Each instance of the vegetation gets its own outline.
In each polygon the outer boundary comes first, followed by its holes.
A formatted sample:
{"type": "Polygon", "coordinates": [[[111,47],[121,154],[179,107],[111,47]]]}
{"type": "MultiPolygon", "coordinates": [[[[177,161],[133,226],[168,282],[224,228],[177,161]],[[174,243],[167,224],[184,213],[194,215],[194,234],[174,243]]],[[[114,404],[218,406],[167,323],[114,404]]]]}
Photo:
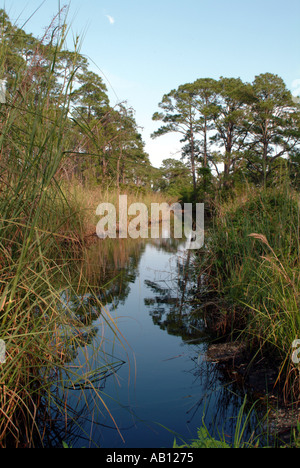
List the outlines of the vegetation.
{"type": "MultiPolygon", "coordinates": [[[[96,274],[90,283],[88,268],[81,267],[87,257],[83,245],[95,230],[95,209],[99,202],[116,200],[120,192],[149,205],[152,201],[173,200],[206,202],[207,213],[213,217],[207,233],[207,250],[199,253],[196,274],[202,278],[201,303],[216,296],[223,305],[217,312],[219,319],[214,325],[224,335],[245,340],[254,357],[263,351],[279,362],[277,380],[282,386],[286,400],[300,400],[299,366],[291,361],[291,344],[300,334],[299,305],[300,269],[299,258],[300,109],[280,77],[267,73],[255,77],[253,83],[244,83],[238,78],[202,78],[179,87],[164,96],[153,119],[164,123],[154,134],[154,138],[170,132],[180,133],[182,145],[182,162],[166,157],[160,169],[152,167],[133,111],[124,102],[112,107],[102,78],[90,69],[88,61],[79,51],[79,38],[75,39],[73,52],[65,48],[68,31],[63,9],[54,19],[42,38],[38,39],[12,23],[4,10],[0,10],[0,74],[2,90],[0,109],[0,333],[6,343],[7,361],[0,368],[0,446],[43,446],[45,429],[54,412],[68,419],[64,396],[69,385],[92,387],[105,410],[110,412],[102,397],[99,382],[123,363],[105,354],[97,369],[80,369],[68,366],[77,347],[91,345],[96,308],[119,340],[121,335],[110,315],[105,315],[94,289],[96,274]],[[67,300],[69,294],[73,297],[89,297],[74,308],[74,303],[67,300]]],[[[197,446],[214,444],[202,428],[197,446]]],[[[97,354],[102,357],[101,342],[97,354]]]]}
{"type": "Polygon", "coordinates": [[[243,83],[240,78],[199,79],[192,83],[185,84],[165,95],[159,105],[162,111],[153,114],[153,120],[165,123],[152,136],[156,138],[170,132],[176,132],[182,135],[182,142],[186,143],[183,149],[182,156],[190,170],[193,183],[194,199],[209,201],[215,198],[217,191],[227,198],[236,185],[252,184],[257,187],[268,188],[286,176],[296,188],[299,171],[299,106],[281,78],[276,75],[266,73],[255,77],[253,83],[243,83]]]}
{"type": "Polygon", "coordinates": [[[127,184],[133,198],[143,196],[142,188],[150,184],[149,162],[132,113],[123,104],[114,109],[109,106],[106,90],[101,78],[88,71],[86,59],[79,54],[77,40],[73,52],[64,49],[68,29],[61,11],[55,18],[43,37],[39,40],[11,23],[5,11],[0,10],[1,39],[0,58],[1,79],[6,80],[2,90],[0,109],[0,149],[1,155],[0,194],[0,266],[0,335],[6,345],[6,363],[0,366],[0,447],[40,447],[46,443],[54,446],[60,443],[59,427],[55,429],[56,440],[45,441],[46,428],[74,418],[64,401],[70,387],[93,389],[103,411],[110,411],[101,395],[101,382],[123,363],[103,352],[101,343],[92,346],[92,339],[95,333],[93,322],[100,313],[103,324],[113,330],[117,340],[123,340],[111,316],[101,308],[100,300],[82,265],[85,254],[83,242],[93,221],[91,214],[95,204],[101,202],[110,185],[127,184]],[[88,363],[68,366],[74,359],[77,348],[97,346],[97,369],[88,363]],[[96,184],[101,181],[101,198],[95,199],[96,184]],[[83,184],[89,189],[82,198],[83,184]],[[90,199],[93,191],[93,205],[90,199]]]}
{"type": "Polygon", "coordinates": [[[199,79],[192,83],[185,84],[165,95],[159,105],[161,111],[154,114],[153,119],[164,124],[153,134],[153,138],[172,132],[179,132],[186,144],[183,148],[182,158],[187,161],[193,183],[194,200],[206,202],[206,213],[213,216],[206,233],[207,250],[198,253],[198,267],[201,289],[198,294],[202,309],[213,300],[219,306],[205,318],[219,335],[232,339],[237,337],[247,343],[253,359],[262,353],[278,364],[278,383],[284,391],[284,397],[298,401],[300,394],[298,366],[292,362],[291,344],[300,334],[299,309],[300,266],[299,237],[299,174],[300,110],[298,100],[294,99],[281,78],[275,74],[265,73],[255,77],[253,83],[245,83],[239,78],[199,79]]]}
{"type": "MultiPolygon", "coordinates": [[[[206,268],[208,286],[207,296],[217,294],[220,304],[226,302],[221,319],[223,332],[232,336],[232,334],[247,343],[253,355],[260,356],[262,352],[275,362],[278,361],[278,381],[285,390],[285,396],[295,400],[299,398],[299,381],[298,366],[292,362],[291,344],[299,335],[299,257],[299,202],[297,193],[284,189],[270,189],[259,192],[249,190],[230,204],[222,204],[209,230],[209,252],[199,260],[200,268],[206,268]]],[[[215,327],[220,326],[220,321],[215,318],[215,327]]]]}
{"type": "Polygon", "coordinates": [[[253,434],[249,436],[246,436],[246,428],[252,413],[254,413],[255,403],[254,403],[246,414],[246,409],[247,397],[245,397],[235,421],[235,432],[232,442],[227,442],[225,434],[219,434],[216,436],[212,436],[203,420],[202,427],[197,430],[197,438],[189,442],[182,445],[178,445],[175,439],[173,446],[175,448],[208,449],[226,449],[233,448],[237,449],[244,448],[257,448],[260,444],[260,440],[253,434]]]}

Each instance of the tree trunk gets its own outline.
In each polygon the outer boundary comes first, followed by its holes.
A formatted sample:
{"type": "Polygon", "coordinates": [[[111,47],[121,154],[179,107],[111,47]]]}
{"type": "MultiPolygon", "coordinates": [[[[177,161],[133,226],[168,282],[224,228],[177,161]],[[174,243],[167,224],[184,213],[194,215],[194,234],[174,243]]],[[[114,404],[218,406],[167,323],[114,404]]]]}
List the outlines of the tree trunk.
{"type": "Polygon", "coordinates": [[[208,155],[207,154],[207,119],[205,116],[204,125],[204,168],[208,167],[207,166],[208,155]]]}
{"type": "Polygon", "coordinates": [[[117,161],[117,180],[116,182],[118,191],[119,191],[120,183],[120,165],[121,155],[120,155],[117,161]]]}
{"type": "Polygon", "coordinates": [[[267,165],[268,145],[268,120],[266,120],[265,123],[263,134],[263,183],[264,189],[266,189],[267,175],[267,165]]]}
{"type": "Polygon", "coordinates": [[[229,179],[231,166],[232,166],[232,148],[233,144],[232,139],[232,124],[230,123],[228,124],[227,135],[225,145],[225,149],[224,170],[224,185],[225,187],[229,187],[230,183],[229,179]]]}
{"type": "Polygon", "coordinates": [[[102,161],[103,171],[103,175],[104,179],[106,177],[107,167],[107,162],[105,157],[104,155],[102,161]]]}
{"type": "Polygon", "coordinates": [[[194,141],[194,137],[193,130],[191,127],[191,165],[193,182],[194,196],[196,196],[197,183],[196,182],[196,175],[195,158],[195,154],[194,141]]]}
{"type": "Polygon", "coordinates": [[[263,183],[264,189],[266,189],[267,175],[267,161],[268,147],[268,143],[265,139],[263,146],[263,183]]]}

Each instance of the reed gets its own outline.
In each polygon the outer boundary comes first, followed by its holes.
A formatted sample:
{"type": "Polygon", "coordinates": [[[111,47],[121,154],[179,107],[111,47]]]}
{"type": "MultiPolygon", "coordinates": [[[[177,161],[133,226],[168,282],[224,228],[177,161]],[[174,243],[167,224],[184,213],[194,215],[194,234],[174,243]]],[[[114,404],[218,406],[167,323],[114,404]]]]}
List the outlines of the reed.
{"type": "MultiPolygon", "coordinates": [[[[65,22],[59,26],[53,23],[33,52],[31,66],[18,70],[10,79],[6,104],[0,104],[0,169],[0,336],[6,344],[6,361],[0,365],[0,447],[31,447],[44,446],[46,428],[54,411],[64,420],[68,419],[65,397],[65,389],[77,382],[82,390],[87,386],[93,387],[96,397],[106,411],[110,411],[101,395],[101,379],[113,371],[119,363],[102,352],[96,367],[90,368],[89,361],[85,363],[86,372],[83,379],[81,366],[70,366],[78,347],[91,346],[85,332],[92,313],[101,315],[103,322],[113,330],[117,339],[122,339],[112,318],[103,309],[97,296],[84,277],[79,260],[83,253],[64,244],[64,240],[77,240],[74,235],[81,225],[81,218],[68,203],[57,179],[57,172],[64,158],[65,141],[68,133],[68,117],[73,73],[58,96],[52,97],[50,84],[57,70],[57,56],[64,47],[68,29],[65,22]],[[71,300],[66,299],[66,291],[73,297],[81,298],[86,295],[93,300],[81,302],[81,314],[77,313],[71,300]],[[32,80],[32,75],[39,66],[41,71],[41,81],[32,80]],[[51,55],[44,55],[51,49],[51,55]]],[[[0,46],[0,69],[4,71],[4,63],[9,52],[3,41],[0,46]]]]}
{"type": "MultiPolygon", "coordinates": [[[[96,233],[96,226],[100,217],[96,215],[96,211],[99,204],[104,203],[110,203],[116,208],[117,222],[119,213],[119,195],[126,195],[128,206],[134,203],[141,203],[146,206],[150,217],[152,203],[167,203],[172,204],[178,200],[173,197],[168,197],[164,194],[140,190],[140,187],[131,187],[133,188],[124,187],[118,190],[110,185],[87,187],[75,180],[69,182],[63,181],[62,189],[69,206],[72,208],[72,213],[78,215],[73,218],[69,218],[70,222],[69,226],[65,225],[65,233],[69,234],[74,233],[83,238],[96,233]]],[[[130,221],[130,216],[127,217],[130,221]]]]}
{"type": "Polygon", "coordinates": [[[300,270],[299,266],[300,252],[299,236],[300,220],[298,194],[286,187],[259,191],[247,191],[230,205],[222,204],[207,236],[208,251],[201,260],[200,272],[206,270],[210,291],[226,302],[226,330],[246,341],[254,354],[264,353],[279,364],[278,380],[283,386],[286,397],[298,399],[300,394],[299,379],[299,367],[292,362],[291,346],[294,340],[300,336],[300,321],[299,312],[300,270]]]}

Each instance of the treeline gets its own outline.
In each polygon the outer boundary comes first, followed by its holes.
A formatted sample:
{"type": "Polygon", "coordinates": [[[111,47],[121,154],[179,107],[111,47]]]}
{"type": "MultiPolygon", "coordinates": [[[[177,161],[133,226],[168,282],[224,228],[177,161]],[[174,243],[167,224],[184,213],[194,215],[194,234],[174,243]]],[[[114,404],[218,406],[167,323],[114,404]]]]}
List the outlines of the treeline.
{"type": "Polygon", "coordinates": [[[151,136],[155,138],[170,133],[179,133],[183,144],[182,157],[190,171],[194,193],[201,197],[208,193],[212,186],[226,190],[246,180],[258,186],[268,187],[284,177],[288,177],[294,186],[299,188],[300,182],[299,172],[300,158],[299,146],[300,136],[300,106],[279,76],[270,73],[266,73],[255,77],[253,83],[245,83],[239,78],[221,78],[217,80],[209,78],[199,79],[192,83],[184,84],[164,95],[159,105],[161,111],[153,114],[153,120],[162,122],[161,127],[151,136]]]}
{"type": "MultiPolygon", "coordinates": [[[[65,155],[58,171],[62,177],[70,181],[74,177],[86,184],[113,183],[114,187],[123,184],[148,187],[151,183],[152,169],[133,110],[127,106],[126,102],[111,106],[107,88],[100,76],[91,70],[87,58],[79,52],[80,40],[75,38],[73,51],[65,49],[65,42],[60,44],[60,38],[65,37],[68,32],[61,12],[56,16],[42,38],[37,38],[12,23],[4,10],[0,10],[0,33],[1,37],[0,58],[0,78],[6,82],[6,106],[2,106],[2,123],[7,120],[7,115],[13,108],[19,110],[18,134],[13,134],[13,140],[22,144],[28,125],[33,125],[31,108],[43,101],[44,119],[52,119],[58,108],[67,108],[67,123],[64,121],[64,136],[61,149],[65,155]]],[[[9,157],[13,149],[10,145],[6,152],[2,150],[2,161],[5,168],[5,158],[9,157]]],[[[40,123],[46,125],[45,121],[40,123]]],[[[39,127],[41,134],[43,130],[39,127]]]]}
{"type": "Polygon", "coordinates": [[[1,106],[2,127],[12,109],[19,114],[18,123],[11,137],[12,144],[2,148],[2,167],[5,172],[6,163],[18,144],[28,146],[26,136],[28,128],[35,125],[41,139],[47,122],[55,120],[59,109],[67,109],[64,121],[64,135],[58,150],[64,155],[57,171],[60,177],[69,181],[75,179],[86,185],[96,185],[120,187],[131,186],[167,193],[183,199],[193,198],[204,199],[221,187],[225,192],[237,184],[247,181],[257,186],[270,186],[287,177],[297,189],[300,185],[299,167],[300,107],[280,77],[269,73],[257,75],[252,83],[245,83],[239,78],[201,78],[192,83],[184,84],[164,95],[159,105],[160,111],[153,115],[153,119],[163,123],[151,137],[155,138],[168,133],[177,133],[181,136],[182,148],[182,161],[166,157],[160,169],[152,167],[132,108],[128,107],[126,102],[111,106],[107,88],[102,78],[91,69],[87,58],[80,53],[80,39],[75,37],[73,51],[68,50],[59,38],[67,36],[68,30],[61,11],[54,19],[42,38],[37,38],[12,23],[4,10],[0,10],[0,79],[6,80],[6,106],[1,106]],[[39,123],[32,113],[32,108],[44,110],[39,123]]]}

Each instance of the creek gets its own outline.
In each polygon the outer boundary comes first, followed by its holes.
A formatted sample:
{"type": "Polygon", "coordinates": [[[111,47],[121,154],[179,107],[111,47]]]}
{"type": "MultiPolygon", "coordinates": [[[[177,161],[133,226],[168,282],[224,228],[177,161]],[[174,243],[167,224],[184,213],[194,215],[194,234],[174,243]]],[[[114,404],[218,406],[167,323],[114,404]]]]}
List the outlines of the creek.
{"type": "MultiPolygon", "coordinates": [[[[101,276],[99,291],[104,310],[90,319],[85,346],[76,350],[70,366],[79,367],[83,376],[92,370],[95,377],[92,385],[84,385],[76,380],[67,393],[67,403],[70,408],[68,430],[63,439],[75,447],[132,448],[153,448],[172,447],[175,438],[179,445],[196,437],[198,429],[205,424],[210,433],[218,438],[218,434],[225,435],[227,442],[232,442],[236,428],[236,420],[244,398],[234,382],[229,380],[214,362],[210,362],[205,358],[209,341],[203,320],[193,301],[197,285],[193,267],[194,251],[188,250],[186,242],[170,239],[158,239],[153,241],[101,240],[91,247],[89,268],[94,277],[101,276]]],[[[88,301],[89,296],[80,299],[88,301]]]]}

